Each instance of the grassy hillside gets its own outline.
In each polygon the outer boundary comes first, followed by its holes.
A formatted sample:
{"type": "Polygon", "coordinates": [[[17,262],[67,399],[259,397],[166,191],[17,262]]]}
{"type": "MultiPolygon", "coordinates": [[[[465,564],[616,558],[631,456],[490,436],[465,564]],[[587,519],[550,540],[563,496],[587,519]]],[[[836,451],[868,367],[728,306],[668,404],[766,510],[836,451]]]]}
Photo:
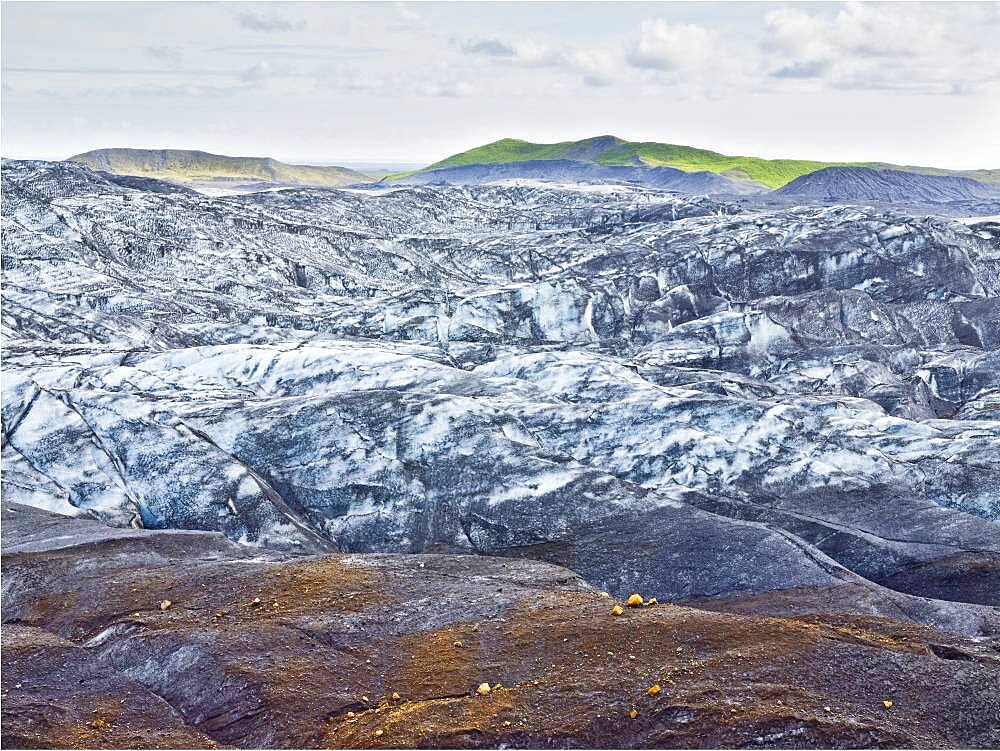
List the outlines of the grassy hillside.
{"type": "Polygon", "coordinates": [[[157,178],[182,183],[220,181],[263,182],[324,186],[334,186],[371,181],[368,176],[350,169],[334,166],[291,165],[267,157],[233,157],[187,150],[107,149],[101,149],[70,157],[69,161],[80,163],[92,168],[118,174],[157,178]]]}
{"type": "Polygon", "coordinates": [[[474,164],[555,159],[567,159],[607,165],[639,165],[672,167],[686,171],[709,171],[737,179],[754,181],[772,188],[778,188],[803,175],[831,166],[853,166],[882,167],[929,174],[960,174],[989,182],[1000,182],[1000,170],[983,170],[956,172],[931,168],[911,167],[867,162],[828,162],[809,160],[773,159],[745,156],[731,156],[708,150],[686,146],[653,142],[630,142],[611,136],[600,136],[594,138],[548,144],[538,144],[516,139],[504,139],[455,155],[429,166],[426,170],[474,164]]]}

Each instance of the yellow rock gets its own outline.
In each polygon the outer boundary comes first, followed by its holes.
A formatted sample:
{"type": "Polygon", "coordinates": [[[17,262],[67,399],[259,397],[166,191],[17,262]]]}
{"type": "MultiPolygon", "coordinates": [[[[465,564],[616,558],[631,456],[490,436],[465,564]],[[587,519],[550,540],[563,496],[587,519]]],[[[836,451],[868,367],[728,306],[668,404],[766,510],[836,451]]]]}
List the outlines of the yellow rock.
{"type": "Polygon", "coordinates": [[[638,715],[637,709],[632,708],[629,713],[629,717],[632,719],[636,719],[638,715]]]}
{"type": "Polygon", "coordinates": [[[361,697],[363,702],[368,703],[370,702],[370,700],[368,696],[363,696],[361,697]]]}
{"type": "Polygon", "coordinates": [[[356,716],[355,712],[351,711],[350,710],[347,714],[348,719],[352,719],[356,716]]]}
{"type": "Polygon", "coordinates": [[[392,697],[393,700],[396,701],[400,700],[400,694],[396,692],[393,692],[392,697]]]}
{"type": "Polygon", "coordinates": [[[647,689],[647,694],[650,696],[655,696],[662,691],[660,684],[654,684],[647,689]]]}
{"type": "Polygon", "coordinates": [[[632,594],[627,601],[627,605],[630,607],[640,607],[643,603],[643,599],[641,595],[637,594],[632,594]]]}
{"type": "Polygon", "coordinates": [[[382,729],[379,729],[375,731],[374,735],[377,737],[378,737],[382,736],[384,732],[382,729]]]}
{"type": "Polygon", "coordinates": [[[646,606],[651,606],[659,604],[657,600],[654,596],[653,598],[651,598],[647,601],[645,603],[646,606]]]}
{"type": "Polygon", "coordinates": [[[889,700],[885,700],[882,702],[885,708],[888,709],[892,707],[893,705],[893,701],[889,700]]]}
{"type": "Polygon", "coordinates": [[[606,599],[610,598],[610,593],[605,591],[603,591],[599,593],[599,597],[606,599]]]}
{"type": "Polygon", "coordinates": [[[165,611],[172,606],[172,601],[166,599],[160,602],[160,607],[161,611],[165,611]]]}
{"type": "Polygon", "coordinates": [[[453,644],[453,646],[457,648],[461,648],[463,645],[462,641],[458,640],[456,640],[453,644]]]}
{"type": "Polygon", "coordinates": [[[617,616],[623,614],[624,610],[621,606],[616,604],[611,610],[611,614],[617,616]]]}
{"type": "Polygon", "coordinates": [[[489,693],[491,689],[490,684],[486,682],[484,682],[477,687],[476,692],[480,695],[485,695],[489,693]]]}

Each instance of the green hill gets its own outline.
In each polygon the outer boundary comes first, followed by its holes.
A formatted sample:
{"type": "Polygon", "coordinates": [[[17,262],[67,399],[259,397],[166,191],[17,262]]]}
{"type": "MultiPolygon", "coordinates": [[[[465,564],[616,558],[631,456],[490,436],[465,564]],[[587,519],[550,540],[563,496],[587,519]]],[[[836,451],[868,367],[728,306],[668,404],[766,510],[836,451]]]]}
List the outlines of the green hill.
{"type": "Polygon", "coordinates": [[[71,157],[68,161],[80,163],[94,169],[120,174],[154,178],[182,183],[227,181],[238,182],[263,182],[283,184],[322,186],[335,186],[372,181],[369,176],[343,167],[296,165],[288,164],[266,157],[236,157],[217,155],[199,151],[169,149],[163,150],[111,148],[91,151],[71,157]]]}
{"type": "Polygon", "coordinates": [[[803,175],[829,166],[860,166],[897,169],[927,174],[949,174],[962,175],[989,182],[1000,182],[1000,170],[951,171],[933,168],[903,166],[871,162],[833,162],[787,159],[766,159],[749,156],[730,156],[713,151],[686,146],[653,142],[631,142],[612,136],[600,136],[583,140],[543,144],[514,139],[504,139],[454,155],[427,167],[420,171],[474,164],[561,159],[588,162],[605,165],[666,166],[688,171],[709,171],[737,179],[753,181],[772,188],[778,188],[803,175]]]}

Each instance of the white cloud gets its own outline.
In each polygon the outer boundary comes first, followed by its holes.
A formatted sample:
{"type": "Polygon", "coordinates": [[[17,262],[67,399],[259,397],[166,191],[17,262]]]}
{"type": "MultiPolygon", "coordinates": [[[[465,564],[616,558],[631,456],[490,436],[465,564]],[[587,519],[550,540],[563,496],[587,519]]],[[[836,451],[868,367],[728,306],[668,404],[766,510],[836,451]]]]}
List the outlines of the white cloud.
{"type": "Polygon", "coordinates": [[[796,7],[773,10],[765,16],[761,50],[768,60],[770,77],[781,79],[813,79],[815,87],[839,90],[871,90],[906,93],[941,94],[969,93],[1000,79],[1000,56],[995,49],[1000,32],[1000,5],[993,3],[904,4],[848,3],[835,13],[826,15],[796,7]]]}
{"type": "Polygon", "coordinates": [[[414,23],[422,20],[420,14],[415,11],[405,3],[398,0],[394,4],[394,8],[397,16],[405,22],[414,23]]]}
{"type": "Polygon", "coordinates": [[[638,38],[629,49],[627,57],[630,64],[636,67],[667,71],[684,71],[702,68],[720,53],[716,50],[716,42],[711,32],[698,25],[690,24],[671,24],[662,19],[653,19],[642,22],[638,38]]]}
{"type": "Polygon", "coordinates": [[[273,73],[272,66],[266,61],[260,61],[245,71],[241,77],[243,81],[247,82],[258,83],[270,77],[273,73]]]}
{"type": "Polygon", "coordinates": [[[495,38],[469,41],[462,44],[462,51],[467,54],[493,56],[496,57],[515,57],[517,54],[513,46],[495,38]]]}
{"type": "Polygon", "coordinates": [[[181,64],[182,60],[182,54],[180,48],[175,46],[159,45],[144,47],[145,54],[156,59],[164,61],[172,65],[177,66],[181,64]]]}
{"type": "Polygon", "coordinates": [[[237,21],[242,28],[263,32],[279,32],[300,31],[306,27],[306,20],[287,17],[272,13],[265,13],[254,10],[247,10],[237,14],[237,21]]]}

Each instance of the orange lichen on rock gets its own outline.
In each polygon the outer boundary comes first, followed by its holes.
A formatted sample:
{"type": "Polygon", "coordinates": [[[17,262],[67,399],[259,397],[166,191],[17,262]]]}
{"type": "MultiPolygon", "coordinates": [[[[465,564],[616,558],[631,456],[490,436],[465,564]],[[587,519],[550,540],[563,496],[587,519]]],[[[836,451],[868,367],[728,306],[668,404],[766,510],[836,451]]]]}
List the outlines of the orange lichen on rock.
{"type": "Polygon", "coordinates": [[[632,594],[627,601],[627,605],[630,607],[638,607],[643,605],[643,597],[639,594],[632,594]]]}

